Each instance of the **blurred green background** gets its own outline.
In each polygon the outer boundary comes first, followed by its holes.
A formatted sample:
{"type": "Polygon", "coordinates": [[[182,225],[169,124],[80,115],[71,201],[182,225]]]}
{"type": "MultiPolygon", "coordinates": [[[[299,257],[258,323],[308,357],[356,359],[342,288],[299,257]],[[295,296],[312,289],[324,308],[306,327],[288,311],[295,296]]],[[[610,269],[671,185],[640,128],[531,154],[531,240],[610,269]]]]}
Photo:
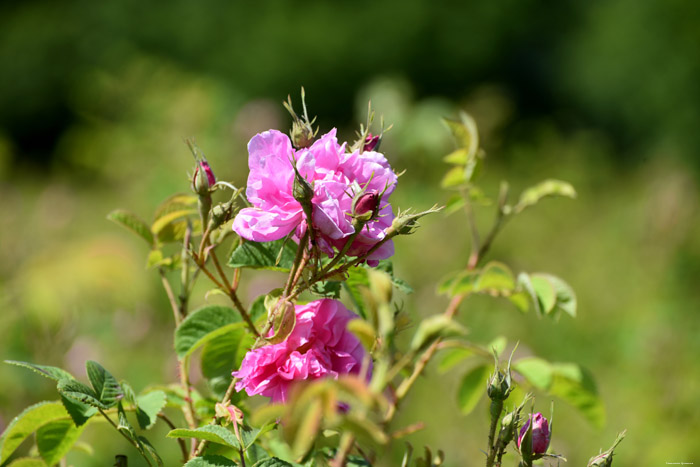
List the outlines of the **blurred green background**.
{"type": "MultiPolygon", "coordinates": [[[[566,279],[578,293],[580,317],[555,323],[519,313],[507,301],[469,299],[459,315],[476,342],[487,343],[499,334],[521,343],[518,354],[579,363],[592,370],[608,412],[606,427],[598,431],[566,404],[557,401],[553,448],[578,466],[612,442],[618,430],[629,429],[615,465],[663,465],[667,462],[700,462],[697,431],[700,426],[700,318],[700,229],[698,195],[700,168],[700,4],[681,0],[538,1],[529,0],[455,1],[234,2],[219,0],[152,2],[16,1],[0,4],[0,305],[0,357],[59,365],[82,377],[85,359],[95,359],[140,390],[155,379],[175,381],[171,313],[155,272],[145,270],[145,246],[104,218],[111,209],[124,206],[149,219],[157,204],[174,191],[186,191],[192,160],[182,139],[195,136],[219,178],[243,185],[247,175],[246,141],[258,131],[290,125],[280,103],[305,85],[310,113],[317,116],[322,133],[337,125],[342,138],[351,139],[357,122],[364,121],[367,101],[394,126],[381,147],[397,171],[408,169],[392,199],[395,206],[425,208],[450,196],[438,184],[447,167],[440,159],[454,147],[439,119],[465,108],[477,119],[488,158],[482,184],[494,197],[500,180],[508,178],[515,193],[544,178],[559,178],[575,184],[579,199],[545,201],[509,224],[489,255],[521,270],[551,272],[566,279]]],[[[486,404],[465,418],[456,408],[455,396],[462,369],[440,377],[432,364],[404,406],[396,427],[423,419],[426,429],[409,437],[413,445],[445,450],[448,466],[481,465],[486,436],[486,404]]],[[[466,264],[469,235],[462,215],[429,217],[417,234],[397,240],[396,269],[417,291],[405,301],[412,319],[441,311],[447,301],[435,298],[435,285],[443,275],[466,264]]],[[[31,403],[56,397],[52,383],[22,369],[0,365],[0,428],[31,403]]],[[[94,455],[71,453],[69,465],[104,465],[118,453],[132,453],[120,439],[98,423],[83,436],[96,447],[94,455]]],[[[281,278],[275,275],[253,278],[242,291],[246,302],[281,278]]],[[[169,463],[176,462],[175,442],[162,439],[163,427],[153,435],[169,463]]],[[[477,211],[484,226],[490,222],[492,207],[477,211]]],[[[540,398],[537,408],[548,414],[549,400],[540,398]]]]}

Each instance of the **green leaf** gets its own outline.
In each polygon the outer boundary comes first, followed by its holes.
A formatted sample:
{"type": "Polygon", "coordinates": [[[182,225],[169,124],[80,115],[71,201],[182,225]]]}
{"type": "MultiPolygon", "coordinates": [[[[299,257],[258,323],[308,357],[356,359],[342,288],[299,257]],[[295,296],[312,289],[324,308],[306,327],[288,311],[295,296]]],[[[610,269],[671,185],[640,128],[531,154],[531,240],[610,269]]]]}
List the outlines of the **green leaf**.
{"type": "Polygon", "coordinates": [[[533,288],[538,300],[538,304],[543,313],[544,314],[548,314],[553,310],[556,303],[556,290],[553,283],[549,279],[547,276],[540,274],[531,274],[530,277],[533,288]]]}
{"type": "Polygon", "coordinates": [[[443,352],[444,356],[438,365],[438,372],[445,373],[451,369],[458,364],[465,360],[474,355],[473,350],[466,348],[460,347],[448,349],[443,352]]]}
{"type": "Polygon", "coordinates": [[[440,186],[445,189],[458,187],[463,185],[467,182],[465,170],[464,166],[455,166],[450,169],[444,176],[441,182],[440,186]]]}
{"type": "Polygon", "coordinates": [[[247,351],[253,345],[255,340],[251,334],[243,327],[239,327],[231,330],[224,334],[218,336],[206,343],[203,348],[201,356],[201,365],[202,373],[208,380],[213,391],[219,398],[224,395],[231,381],[231,372],[240,367],[241,362],[247,351]]]}
{"type": "Polygon", "coordinates": [[[458,146],[466,150],[465,159],[471,159],[476,153],[479,146],[479,137],[476,123],[471,116],[464,112],[460,112],[460,120],[456,120],[445,118],[443,120],[452,134],[456,141],[458,146]]]}
{"type": "Polygon", "coordinates": [[[466,334],[466,330],[460,325],[447,316],[441,314],[426,318],[420,323],[411,343],[411,350],[417,351],[428,346],[436,339],[466,334]]]}
{"type": "Polygon", "coordinates": [[[171,224],[175,221],[181,219],[186,218],[191,215],[197,215],[197,210],[193,208],[189,208],[187,209],[177,210],[166,214],[159,218],[151,225],[151,229],[153,233],[157,235],[166,227],[171,224]]]}
{"type": "Polygon", "coordinates": [[[48,465],[52,465],[56,464],[64,457],[81,435],[85,427],[76,427],[70,419],[55,421],[41,427],[37,430],[36,441],[39,453],[48,465]]]}
{"type": "Polygon", "coordinates": [[[341,427],[345,430],[352,432],[362,443],[375,443],[379,445],[383,445],[387,443],[389,439],[380,427],[369,419],[351,415],[347,415],[341,423],[341,427]]]}
{"type": "Polygon", "coordinates": [[[108,214],[107,218],[112,221],[121,225],[137,234],[150,245],[154,245],[154,237],[148,225],[137,216],[129,211],[118,209],[108,214]]]}
{"type": "Polygon", "coordinates": [[[253,465],[262,460],[270,458],[269,453],[258,444],[254,444],[247,448],[245,454],[247,461],[247,465],[253,465]]]}
{"type": "Polygon", "coordinates": [[[514,210],[517,214],[525,209],[536,204],[545,197],[552,196],[563,196],[572,198],[576,198],[576,192],[572,185],[564,181],[549,179],[525,190],[521,195],[517,204],[515,205],[514,210]]]}
{"type": "Polygon", "coordinates": [[[99,399],[105,406],[110,407],[114,406],[123,396],[123,391],[118,381],[106,370],[98,363],[92,361],[86,361],[86,368],[88,377],[99,399]]]}
{"type": "Polygon", "coordinates": [[[253,467],[293,467],[293,465],[276,457],[269,458],[256,462],[253,467]]]}
{"type": "Polygon", "coordinates": [[[157,416],[165,406],[167,401],[167,397],[164,391],[156,390],[139,396],[136,403],[137,408],[136,413],[138,424],[143,429],[151,428],[157,420],[157,416]]]}
{"type": "Polygon", "coordinates": [[[233,434],[227,429],[219,425],[206,425],[195,429],[177,429],[170,431],[167,435],[167,437],[174,438],[193,438],[212,442],[233,448],[237,450],[240,448],[240,444],[233,434]]]}
{"type": "Polygon", "coordinates": [[[515,287],[515,281],[512,273],[509,267],[500,262],[492,261],[483,268],[473,289],[478,292],[486,292],[493,295],[506,295],[511,292],[515,287]]]}
{"type": "Polygon", "coordinates": [[[48,467],[46,463],[40,458],[30,458],[26,457],[24,458],[20,458],[13,461],[8,467],[48,467]]]}
{"type": "Polygon", "coordinates": [[[12,420],[5,430],[0,438],[0,463],[5,462],[9,457],[26,438],[43,426],[59,420],[69,420],[69,415],[63,406],[58,402],[40,402],[40,403],[30,406],[12,420]]]}
{"type": "Polygon", "coordinates": [[[187,462],[184,467],[234,467],[238,465],[234,462],[222,456],[218,455],[206,455],[206,456],[194,458],[187,462]]]}
{"type": "Polygon", "coordinates": [[[395,288],[401,292],[406,294],[410,294],[414,291],[412,287],[402,279],[396,277],[394,274],[393,262],[389,260],[380,260],[378,265],[373,268],[365,264],[361,266],[368,269],[380,270],[386,272],[390,277],[392,284],[395,288]]]}
{"type": "Polygon", "coordinates": [[[536,388],[544,391],[548,391],[551,385],[553,377],[553,370],[552,366],[548,361],[535,357],[526,357],[513,363],[513,368],[519,373],[536,388]]]}
{"type": "MultiPolygon", "coordinates": [[[[517,278],[517,286],[528,299],[528,303],[530,303],[538,316],[542,316],[543,312],[540,300],[532,282],[531,277],[527,273],[521,272],[517,278]]],[[[527,311],[529,307],[525,308],[523,304],[519,305],[516,297],[520,294],[514,294],[510,299],[523,311],[527,311]]]]}
{"type": "Polygon", "coordinates": [[[244,326],[239,313],[231,308],[217,305],[209,305],[198,309],[186,317],[176,330],[174,342],[177,355],[181,358],[192,353],[198,348],[207,342],[236,328],[244,326]]]}
{"type": "Polygon", "coordinates": [[[163,467],[163,462],[160,456],[153,445],[152,445],[148,439],[143,436],[138,436],[137,441],[139,444],[141,450],[146,452],[150,455],[152,459],[154,459],[159,467],[163,467]]]}
{"type": "Polygon", "coordinates": [[[445,206],[445,215],[449,215],[460,210],[465,206],[466,202],[464,198],[461,194],[457,193],[450,197],[445,206]]]}
{"type": "Polygon", "coordinates": [[[438,286],[438,293],[445,293],[449,296],[452,296],[471,293],[475,289],[479,276],[479,271],[468,270],[450,274],[450,275],[443,279],[438,286]]]}
{"type": "Polygon", "coordinates": [[[97,408],[93,406],[71,399],[62,394],[61,395],[61,401],[64,407],[74,422],[76,426],[80,426],[86,423],[91,417],[97,413],[97,408]]]}
{"type": "Polygon", "coordinates": [[[274,327],[275,331],[273,336],[265,339],[269,344],[277,344],[286,340],[294,329],[296,322],[296,316],[294,304],[287,302],[279,305],[284,308],[277,311],[278,314],[275,320],[274,327]]]}
{"type": "Polygon", "coordinates": [[[458,404],[463,414],[468,414],[474,409],[484,393],[486,393],[486,386],[490,373],[490,367],[486,365],[480,365],[473,369],[463,377],[458,392],[458,404]]]}
{"type": "Polygon", "coordinates": [[[289,271],[293,264],[296,255],[297,245],[291,240],[285,242],[283,238],[282,240],[261,243],[259,242],[245,241],[235,249],[229,261],[228,266],[234,268],[244,268],[265,269],[279,271],[289,271]],[[280,249],[282,252],[280,256],[280,249]],[[279,256],[279,263],[277,260],[279,256]]]}
{"type": "Polygon", "coordinates": [[[556,317],[562,312],[566,313],[573,317],[576,317],[577,305],[577,301],[575,293],[569,284],[568,284],[563,280],[555,276],[548,274],[542,274],[542,276],[549,280],[553,284],[556,295],[556,300],[553,312],[553,315],[556,317]]]}
{"type": "Polygon", "coordinates": [[[463,166],[467,164],[468,157],[468,153],[467,149],[463,148],[459,148],[446,156],[443,159],[444,162],[455,165],[463,166]]]}
{"type": "Polygon", "coordinates": [[[63,379],[74,378],[71,374],[64,370],[60,368],[51,366],[39,365],[31,363],[19,361],[9,360],[5,360],[5,363],[26,368],[31,370],[43,376],[56,381],[63,379]]]}
{"type": "Polygon", "coordinates": [[[571,363],[553,364],[553,376],[550,393],[562,399],[578,409],[589,422],[594,426],[599,429],[605,425],[606,415],[605,408],[598,394],[596,385],[589,371],[576,364],[571,363]]]}
{"type": "Polygon", "coordinates": [[[363,319],[353,319],[347,323],[347,330],[355,335],[362,343],[366,350],[371,351],[375,346],[377,337],[374,329],[372,325],[363,319]]]}
{"type": "Polygon", "coordinates": [[[260,428],[255,428],[244,426],[239,427],[239,433],[242,441],[244,445],[244,449],[247,450],[252,446],[259,437],[270,431],[274,429],[276,425],[275,423],[269,423],[260,428]]]}
{"type": "Polygon", "coordinates": [[[314,283],[311,288],[310,291],[315,294],[325,298],[329,298],[338,299],[340,296],[341,286],[341,282],[335,281],[319,281],[321,282],[314,283]]]}
{"type": "Polygon", "coordinates": [[[360,316],[364,319],[368,319],[368,310],[362,290],[365,288],[369,287],[369,282],[367,269],[363,268],[351,268],[348,272],[348,279],[343,284],[351,298],[360,316]]]}
{"type": "Polygon", "coordinates": [[[63,379],[58,382],[57,388],[60,394],[70,399],[98,408],[105,410],[109,408],[108,406],[99,400],[99,396],[88,386],[74,379],[63,379]]]}

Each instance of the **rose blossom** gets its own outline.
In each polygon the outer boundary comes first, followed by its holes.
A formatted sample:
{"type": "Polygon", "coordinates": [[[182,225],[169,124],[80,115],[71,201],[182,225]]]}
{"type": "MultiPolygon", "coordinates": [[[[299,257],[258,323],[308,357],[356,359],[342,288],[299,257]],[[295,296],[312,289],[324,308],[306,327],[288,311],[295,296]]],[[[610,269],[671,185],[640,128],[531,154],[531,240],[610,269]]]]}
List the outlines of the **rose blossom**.
{"type": "MultiPolygon", "coordinates": [[[[346,153],[346,144],[339,145],[334,128],[308,148],[294,150],[287,135],[273,129],[254,136],[248,144],[250,173],[248,178],[246,196],[253,207],[242,209],[234,219],[233,230],[245,239],[260,242],[273,241],[284,237],[294,231],[297,243],[307,227],[302,205],[292,196],[295,173],[291,161],[296,161],[297,170],[309,183],[313,184],[312,213],[313,226],[318,246],[331,257],[334,253],[333,248],[342,249],[348,239],[354,232],[351,215],[353,195],[364,189],[369,192],[383,193],[379,206],[379,216],[366,224],[354,240],[347,254],[352,257],[364,254],[385,236],[384,231],[390,226],[394,216],[391,206],[386,201],[395,187],[397,178],[386,159],[381,153],[370,151],[346,153]]],[[[367,257],[368,263],[373,264],[394,254],[393,241],[384,243],[367,257]]]]}
{"type": "Polygon", "coordinates": [[[290,386],[297,380],[312,380],[324,377],[336,378],[340,375],[350,373],[359,374],[366,353],[358,339],[346,329],[347,323],[357,316],[338,301],[330,299],[322,299],[303,305],[295,305],[296,321],[294,329],[287,339],[282,343],[269,345],[249,351],[243,359],[240,369],[232,373],[238,380],[235,387],[238,392],[244,389],[249,396],[259,394],[271,398],[273,402],[286,402],[290,386]]]}

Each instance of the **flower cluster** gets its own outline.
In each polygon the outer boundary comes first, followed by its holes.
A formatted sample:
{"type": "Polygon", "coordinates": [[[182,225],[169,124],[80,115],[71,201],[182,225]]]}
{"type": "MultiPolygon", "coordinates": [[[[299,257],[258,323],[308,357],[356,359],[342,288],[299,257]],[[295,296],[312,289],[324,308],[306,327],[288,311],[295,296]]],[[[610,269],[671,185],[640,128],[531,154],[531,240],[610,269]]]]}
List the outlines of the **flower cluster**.
{"type": "Polygon", "coordinates": [[[359,374],[367,354],[358,339],[346,329],[347,323],[357,316],[337,300],[323,299],[295,307],[296,323],[292,332],[284,342],[265,346],[248,352],[244,358],[240,370],[233,372],[233,376],[239,379],[235,387],[237,391],[245,390],[249,396],[260,394],[271,398],[273,402],[286,402],[289,389],[295,381],[316,379],[324,377],[336,378],[342,374],[359,374]]]}
{"type": "MultiPolygon", "coordinates": [[[[383,154],[370,150],[346,152],[346,143],[338,144],[335,128],[308,147],[295,150],[287,136],[279,131],[271,130],[254,136],[248,144],[250,173],[248,179],[246,197],[253,207],[242,209],[233,222],[233,230],[245,239],[260,242],[278,240],[293,232],[295,241],[299,242],[307,227],[304,208],[294,193],[295,177],[298,173],[313,190],[310,202],[312,225],[318,247],[329,256],[334,255],[334,249],[342,250],[351,237],[352,242],[346,253],[349,257],[364,255],[385,237],[385,231],[391,224],[395,215],[387,201],[398,179],[383,154]],[[369,194],[377,198],[376,212],[367,223],[361,222],[357,236],[353,235],[358,224],[353,222],[353,197],[369,194]]],[[[370,253],[366,259],[372,265],[393,255],[393,243],[390,239],[370,253]]],[[[376,144],[367,147],[376,148],[376,144]]]]}

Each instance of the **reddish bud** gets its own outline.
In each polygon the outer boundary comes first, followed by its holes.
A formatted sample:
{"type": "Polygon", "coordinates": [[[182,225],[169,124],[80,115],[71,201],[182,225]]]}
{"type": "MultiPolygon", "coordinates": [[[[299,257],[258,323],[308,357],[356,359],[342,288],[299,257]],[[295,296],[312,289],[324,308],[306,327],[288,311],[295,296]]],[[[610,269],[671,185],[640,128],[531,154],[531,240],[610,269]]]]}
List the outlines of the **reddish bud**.
{"type": "Polygon", "coordinates": [[[548,421],[540,412],[530,416],[530,417],[521,429],[517,442],[518,447],[520,450],[527,449],[527,445],[531,444],[531,453],[535,455],[540,455],[546,453],[550,442],[550,433],[548,421]],[[532,421],[531,439],[528,440],[528,431],[532,421]]]}
{"type": "Polygon", "coordinates": [[[199,159],[197,163],[192,181],[192,187],[193,191],[201,195],[206,195],[216,182],[216,179],[211,168],[206,159],[199,159]]]}
{"type": "Polygon", "coordinates": [[[353,217],[366,222],[373,219],[378,214],[380,201],[379,194],[375,191],[369,191],[364,193],[363,193],[356,197],[353,202],[353,217]]]}
{"type": "Polygon", "coordinates": [[[378,150],[381,140],[381,135],[372,135],[370,132],[365,139],[361,152],[378,150]]]}

